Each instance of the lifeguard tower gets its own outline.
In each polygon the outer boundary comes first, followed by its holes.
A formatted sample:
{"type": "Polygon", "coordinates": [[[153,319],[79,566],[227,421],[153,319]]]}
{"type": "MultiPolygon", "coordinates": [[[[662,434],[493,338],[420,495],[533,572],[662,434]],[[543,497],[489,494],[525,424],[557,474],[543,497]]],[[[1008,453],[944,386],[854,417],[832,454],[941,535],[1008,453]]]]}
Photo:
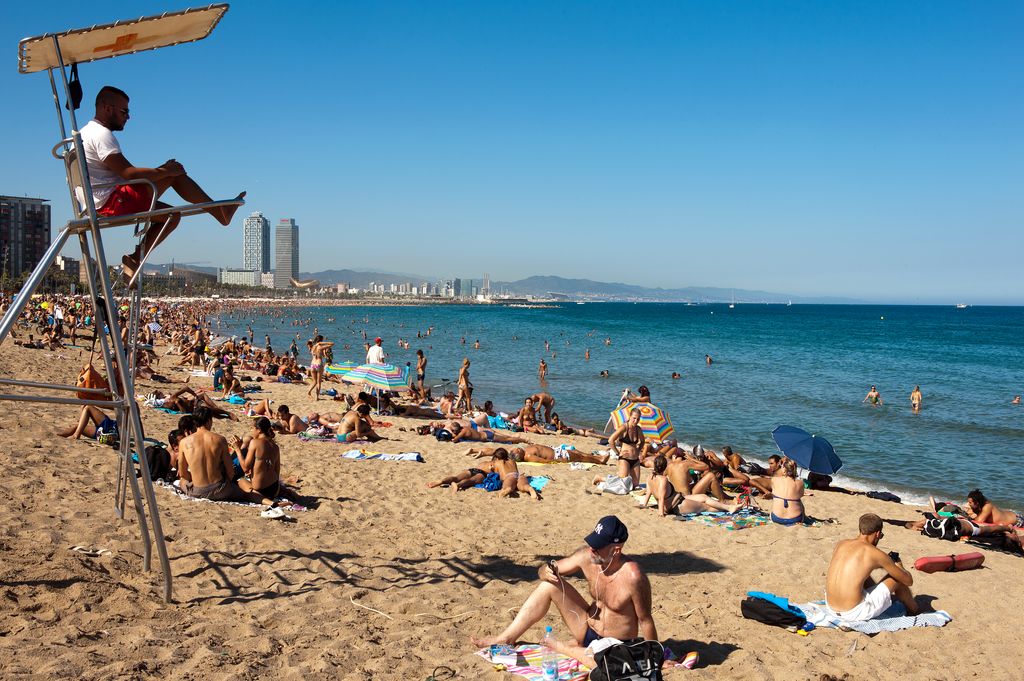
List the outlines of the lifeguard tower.
{"type": "Polygon", "coordinates": [[[150,570],[154,543],[162,571],[164,600],[172,600],[172,575],[145,451],[145,437],[134,389],[137,335],[141,317],[142,271],[149,254],[145,255],[125,290],[129,300],[129,347],[122,345],[118,324],[118,306],[114,297],[102,240],[102,230],[132,226],[140,245],[155,217],[176,214],[182,217],[199,214],[210,208],[243,205],[241,198],[154,210],[157,188],[148,180],[132,180],[151,186],[153,199],[147,212],[113,217],[98,217],[75,111],[83,95],[75,77],[79,64],[201,40],[208,36],[228,10],[227,3],[28,38],[19,43],[19,72],[24,73],[48,72],[61,138],[50,153],[63,162],[74,218],[63,227],[0,322],[0,343],[4,340],[69,238],[78,237],[96,318],[95,329],[110,389],[85,389],[75,386],[0,378],[0,386],[18,391],[0,395],[1,400],[97,406],[115,410],[120,435],[119,464],[114,493],[114,512],[123,520],[129,488],[131,492],[143,543],[143,569],[150,570]],[[61,93],[68,106],[62,108],[61,93]]]}

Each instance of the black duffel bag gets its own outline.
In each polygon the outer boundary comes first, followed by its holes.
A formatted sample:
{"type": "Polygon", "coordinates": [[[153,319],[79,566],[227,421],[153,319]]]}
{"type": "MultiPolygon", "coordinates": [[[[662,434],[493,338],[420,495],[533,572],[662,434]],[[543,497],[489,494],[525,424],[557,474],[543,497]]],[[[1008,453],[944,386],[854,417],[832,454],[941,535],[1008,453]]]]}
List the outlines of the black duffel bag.
{"type": "Polygon", "coordinates": [[[659,642],[639,638],[635,638],[603,649],[594,655],[598,666],[589,674],[590,681],[663,681],[661,670],[665,654],[663,646],[659,642]]]}

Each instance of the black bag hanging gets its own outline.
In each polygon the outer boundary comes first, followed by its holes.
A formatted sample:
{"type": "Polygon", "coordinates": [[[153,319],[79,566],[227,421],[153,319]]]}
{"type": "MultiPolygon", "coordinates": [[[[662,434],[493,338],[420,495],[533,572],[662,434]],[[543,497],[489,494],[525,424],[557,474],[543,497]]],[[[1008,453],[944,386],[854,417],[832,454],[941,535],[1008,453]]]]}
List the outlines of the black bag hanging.
{"type": "Polygon", "coordinates": [[[664,659],[664,648],[659,642],[636,638],[611,646],[595,654],[597,666],[589,675],[590,681],[663,681],[661,670],[664,659]]]}
{"type": "Polygon", "coordinates": [[[68,90],[70,98],[65,104],[65,108],[70,111],[79,109],[83,98],[83,91],[79,80],[77,63],[71,64],[71,71],[70,78],[68,82],[68,90]]]}

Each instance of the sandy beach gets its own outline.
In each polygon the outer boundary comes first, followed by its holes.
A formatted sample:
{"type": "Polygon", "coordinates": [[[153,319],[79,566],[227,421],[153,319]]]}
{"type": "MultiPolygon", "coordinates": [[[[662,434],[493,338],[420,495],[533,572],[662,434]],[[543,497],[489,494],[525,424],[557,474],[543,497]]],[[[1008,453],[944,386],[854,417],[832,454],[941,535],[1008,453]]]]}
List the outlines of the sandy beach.
{"type": "MultiPolygon", "coordinates": [[[[900,678],[917,679],[1021,679],[1019,655],[1024,639],[1018,628],[1024,560],[987,550],[984,569],[964,573],[912,574],[918,600],[954,616],[947,626],[868,635],[819,629],[804,637],[741,618],[739,604],[747,590],[769,591],[802,602],[823,598],[825,572],[835,542],[856,535],[856,518],[869,510],[887,518],[917,519],[916,508],[827,492],[810,492],[805,501],[811,516],[836,521],[795,529],[769,525],[736,532],[658,517],[627,498],[584,493],[595,473],[612,472],[611,466],[581,472],[560,464],[522,469],[552,477],[541,501],[504,499],[480,490],[425,489],[426,482],[468,467],[467,444],[450,444],[403,430],[424,422],[394,417],[374,452],[420,451],[426,463],[355,461],[339,458],[348,446],[280,436],[284,476],[301,478],[301,492],[320,502],[290,523],[260,518],[258,508],[185,501],[164,488],[156,490],[174,574],[174,602],[165,605],[160,596],[158,572],[142,573],[138,533],[133,516],[120,521],[113,515],[114,450],[91,441],[54,437],[54,428],[74,422],[76,407],[8,403],[0,429],[0,552],[0,638],[6,653],[0,660],[2,678],[251,678],[426,679],[439,664],[455,669],[457,679],[513,679],[476,656],[469,636],[500,632],[530,591],[539,562],[574,551],[599,517],[616,513],[631,531],[626,550],[650,574],[658,635],[676,651],[698,650],[700,667],[667,671],[667,678],[736,679],[900,678]],[[78,545],[109,549],[106,555],[91,557],[69,550],[78,545]]],[[[0,367],[15,378],[71,382],[83,361],[75,348],[58,353],[17,348],[8,340],[0,350],[0,367]]],[[[974,551],[887,525],[882,548],[899,550],[908,566],[918,556],[974,551]]],[[[273,384],[265,394],[302,415],[314,408],[304,386],[273,384]]],[[[165,440],[177,417],[142,408],[148,436],[165,440]]],[[[591,451],[596,440],[537,435],[530,440],[551,446],[566,441],[591,451]]],[[[244,433],[247,424],[217,420],[214,431],[225,435],[244,433]]],[[[544,623],[568,636],[555,612],[525,638],[539,640],[544,623]]],[[[147,393],[157,385],[140,380],[136,392],[147,393]]]]}

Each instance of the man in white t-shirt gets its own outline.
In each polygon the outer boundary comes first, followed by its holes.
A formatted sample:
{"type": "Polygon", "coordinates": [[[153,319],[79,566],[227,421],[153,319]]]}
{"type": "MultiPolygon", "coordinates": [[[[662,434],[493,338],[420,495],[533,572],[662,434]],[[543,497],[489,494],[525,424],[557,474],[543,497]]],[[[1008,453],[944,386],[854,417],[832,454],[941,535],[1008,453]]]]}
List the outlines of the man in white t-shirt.
{"type": "MultiPolygon", "coordinates": [[[[124,156],[113,132],[123,130],[129,118],[129,96],[119,89],[105,85],[96,96],[96,116],[80,130],[97,214],[108,217],[149,211],[152,199],[151,188],[146,184],[119,184],[123,180],[149,179],[156,187],[158,197],[169,188],[173,188],[188,203],[204,203],[213,201],[198,184],[187,175],[183,166],[172,158],[157,168],[134,167],[124,156]]],[[[129,277],[133,275],[144,253],[148,253],[167,237],[180,221],[180,215],[156,217],[144,238],[142,247],[122,257],[125,272],[129,277]]],[[[207,208],[208,213],[224,226],[229,224],[238,206],[207,208]]],[[[75,190],[80,204],[85,207],[84,191],[79,187],[75,190]]],[[[157,202],[155,207],[168,208],[168,204],[157,202]]],[[[240,199],[246,196],[244,190],[236,197],[240,199]]]]}
{"type": "Polygon", "coordinates": [[[368,351],[366,357],[366,363],[371,364],[381,364],[385,363],[385,354],[382,347],[382,338],[378,337],[375,340],[375,345],[371,346],[368,351]]]}

